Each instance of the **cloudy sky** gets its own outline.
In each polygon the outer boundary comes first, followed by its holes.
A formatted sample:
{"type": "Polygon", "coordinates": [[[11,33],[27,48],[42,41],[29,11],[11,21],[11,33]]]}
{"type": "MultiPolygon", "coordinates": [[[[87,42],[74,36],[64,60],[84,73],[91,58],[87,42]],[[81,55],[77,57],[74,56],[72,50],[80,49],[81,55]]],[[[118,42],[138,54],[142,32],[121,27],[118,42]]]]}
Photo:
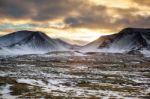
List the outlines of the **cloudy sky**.
{"type": "Polygon", "coordinates": [[[2,35],[16,31],[21,30],[31,30],[42,31],[48,34],[49,36],[57,38],[61,38],[70,42],[74,43],[74,42],[82,44],[84,44],[93,40],[97,38],[102,35],[108,34],[115,33],[126,27],[134,27],[149,28],[150,26],[150,0],[0,0],[0,34],[2,35]]]}

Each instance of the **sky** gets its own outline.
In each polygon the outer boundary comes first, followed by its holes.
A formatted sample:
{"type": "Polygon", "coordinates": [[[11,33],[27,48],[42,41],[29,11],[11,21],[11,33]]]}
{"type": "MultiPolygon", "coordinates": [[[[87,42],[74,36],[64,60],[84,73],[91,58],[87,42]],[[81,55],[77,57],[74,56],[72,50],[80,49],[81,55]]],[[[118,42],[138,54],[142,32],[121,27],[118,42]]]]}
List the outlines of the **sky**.
{"type": "Polygon", "coordinates": [[[149,28],[150,26],[150,0],[0,0],[0,35],[4,35],[16,31],[24,30],[41,31],[54,38],[60,38],[70,43],[83,45],[96,39],[103,35],[107,35],[111,34],[116,33],[122,29],[125,28],[129,27],[144,28],[149,28]]]}

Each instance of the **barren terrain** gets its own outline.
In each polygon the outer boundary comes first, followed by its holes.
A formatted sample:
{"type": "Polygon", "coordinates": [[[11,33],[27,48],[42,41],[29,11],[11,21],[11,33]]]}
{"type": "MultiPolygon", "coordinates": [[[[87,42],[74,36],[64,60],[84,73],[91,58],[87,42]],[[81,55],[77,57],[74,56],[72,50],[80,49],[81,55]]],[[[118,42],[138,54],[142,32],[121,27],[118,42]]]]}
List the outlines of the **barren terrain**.
{"type": "Polygon", "coordinates": [[[146,58],[142,56],[135,55],[117,54],[95,53],[90,53],[82,55],[67,55],[60,53],[49,53],[44,55],[25,55],[21,56],[3,57],[0,60],[0,96],[2,99],[29,98],[62,99],[78,99],[82,98],[91,99],[127,99],[125,98],[132,99],[146,99],[150,98],[150,58],[146,58]]]}

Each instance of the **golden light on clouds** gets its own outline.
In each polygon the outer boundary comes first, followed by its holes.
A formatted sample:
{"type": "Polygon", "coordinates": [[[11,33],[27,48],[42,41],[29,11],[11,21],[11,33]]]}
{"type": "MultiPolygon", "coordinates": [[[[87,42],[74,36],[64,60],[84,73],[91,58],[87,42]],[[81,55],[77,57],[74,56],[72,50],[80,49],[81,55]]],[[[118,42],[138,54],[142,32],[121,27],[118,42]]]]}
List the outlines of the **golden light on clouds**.
{"type": "Polygon", "coordinates": [[[25,1],[19,0],[12,0],[14,1],[6,0],[2,0],[4,1],[0,1],[1,6],[0,7],[0,34],[5,34],[20,30],[33,30],[42,31],[46,33],[50,36],[56,38],[61,38],[67,40],[75,41],[79,41],[78,43],[83,40],[82,44],[86,43],[84,42],[89,42],[99,37],[99,36],[118,32],[120,30],[127,27],[148,28],[149,28],[150,24],[149,19],[150,21],[150,1],[148,0],[87,0],[43,0],[23,0],[25,1]]]}
{"type": "Polygon", "coordinates": [[[105,35],[105,33],[99,33],[98,31],[94,31],[93,29],[93,31],[89,29],[82,28],[78,29],[67,29],[63,30],[63,29],[47,28],[38,28],[34,29],[37,31],[41,30],[46,33],[48,33],[46,34],[53,38],[63,38],[61,39],[68,41],[66,40],[73,41],[69,43],[81,45],[87,44],[87,42],[90,42],[103,35],[105,35]],[[83,41],[82,43],[80,42],[83,41]],[[75,41],[77,42],[74,42],[75,41]]]}
{"type": "Polygon", "coordinates": [[[96,4],[97,5],[102,5],[110,7],[123,8],[128,8],[132,6],[133,2],[130,1],[132,0],[90,0],[90,2],[92,2],[96,4]]]}

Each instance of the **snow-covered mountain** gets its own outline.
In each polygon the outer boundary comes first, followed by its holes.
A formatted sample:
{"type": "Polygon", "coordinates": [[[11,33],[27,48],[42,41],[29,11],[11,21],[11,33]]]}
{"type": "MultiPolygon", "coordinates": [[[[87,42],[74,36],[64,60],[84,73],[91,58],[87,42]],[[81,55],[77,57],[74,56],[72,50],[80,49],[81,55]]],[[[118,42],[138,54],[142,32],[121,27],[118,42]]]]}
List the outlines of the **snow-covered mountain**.
{"type": "Polygon", "coordinates": [[[1,52],[15,53],[19,54],[42,53],[53,51],[62,51],[69,50],[69,47],[73,46],[59,39],[53,39],[49,37],[45,34],[41,32],[37,31],[19,31],[17,32],[16,32],[0,37],[0,44],[1,52]]]}
{"type": "Polygon", "coordinates": [[[103,36],[92,42],[84,46],[79,50],[83,51],[87,51],[86,52],[90,51],[95,52],[93,51],[109,52],[116,52],[118,53],[123,52],[127,52],[135,50],[137,51],[138,49],[138,51],[149,50],[150,48],[150,29],[134,28],[126,28],[122,30],[118,33],[111,35],[103,36]]]}

